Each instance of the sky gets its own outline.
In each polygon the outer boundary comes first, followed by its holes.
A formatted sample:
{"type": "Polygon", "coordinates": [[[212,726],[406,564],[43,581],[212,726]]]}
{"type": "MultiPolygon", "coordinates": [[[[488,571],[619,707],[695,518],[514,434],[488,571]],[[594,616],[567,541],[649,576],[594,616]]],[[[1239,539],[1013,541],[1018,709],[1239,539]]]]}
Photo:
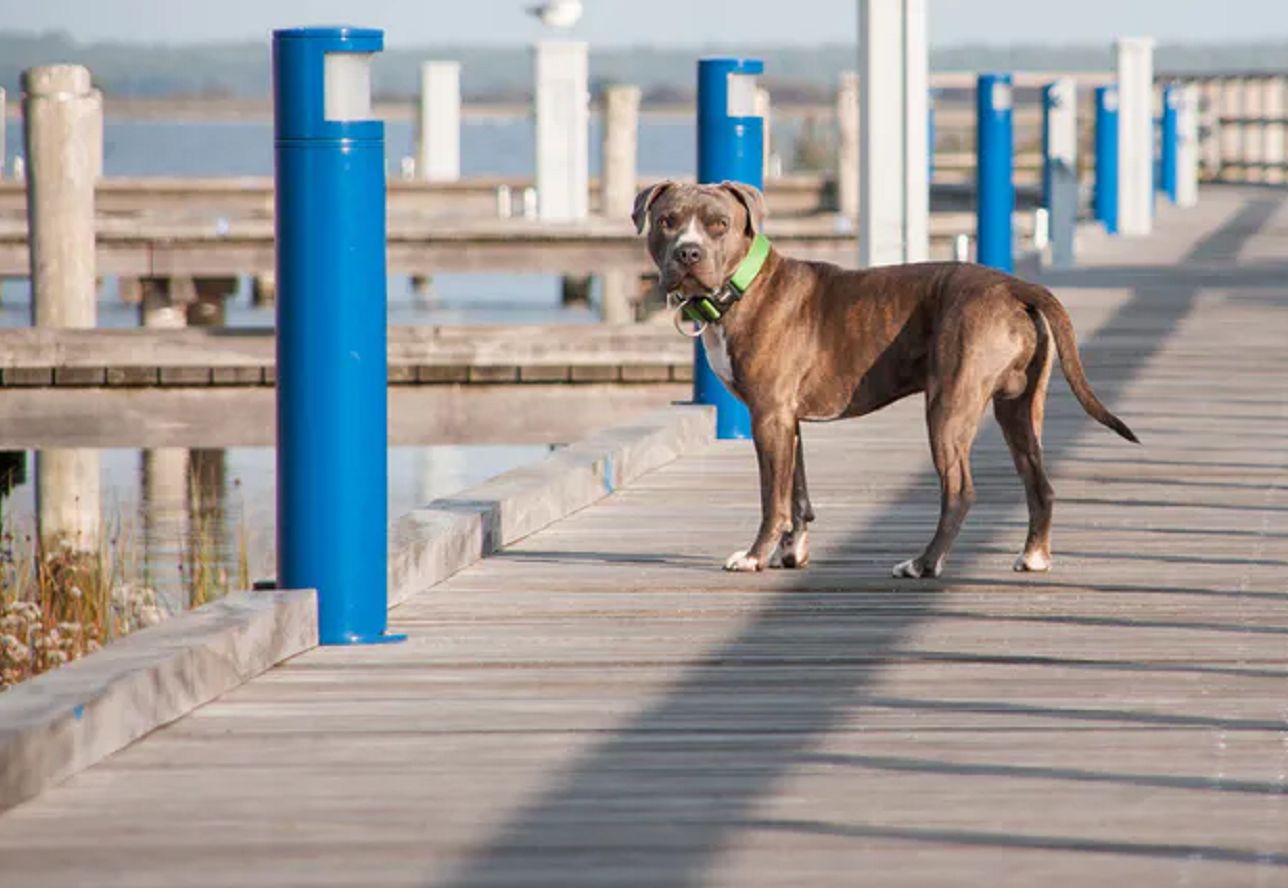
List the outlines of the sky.
{"type": "MultiPolygon", "coordinates": [[[[537,0],[141,0],[0,0],[0,28],[24,30],[62,29],[81,41],[189,43],[262,40],[272,27],[327,23],[343,23],[386,28],[388,47],[441,44],[525,44],[542,37],[544,28],[522,11],[537,0]]],[[[1107,43],[1117,36],[1152,36],[1161,42],[1201,43],[1288,39],[1288,0],[932,0],[928,0],[931,43],[940,47],[968,43],[1107,43]]],[[[857,0],[585,0],[586,14],[570,35],[599,45],[802,44],[843,42],[855,38],[857,0]]]]}

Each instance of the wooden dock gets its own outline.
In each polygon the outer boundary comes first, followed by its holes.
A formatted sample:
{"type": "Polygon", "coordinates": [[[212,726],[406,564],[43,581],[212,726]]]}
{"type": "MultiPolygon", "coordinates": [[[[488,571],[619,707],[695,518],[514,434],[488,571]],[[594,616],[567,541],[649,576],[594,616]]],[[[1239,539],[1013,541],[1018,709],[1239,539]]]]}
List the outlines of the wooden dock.
{"type": "MultiPolygon", "coordinates": [[[[388,328],[388,378],[390,385],[486,385],[556,383],[582,384],[599,383],[646,384],[692,381],[693,344],[676,333],[668,316],[650,323],[558,325],[395,326],[388,328]]],[[[268,328],[206,328],[173,330],[143,329],[64,330],[29,328],[0,329],[0,389],[39,388],[114,388],[270,386],[276,382],[275,330],[268,328]]]]}
{"type": "MultiPolygon", "coordinates": [[[[392,274],[425,274],[456,272],[539,272],[588,274],[610,269],[653,270],[642,240],[628,221],[596,217],[576,223],[545,223],[534,220],[477,217],[452,219],[405,217],[390,217],[388,231],[388,269],[392,274]]],[[[275,270],[275,243],[272,217],[240,217],[218,221],[214,216],[198,220],[147,216],[138,218],[99,217],[97,224],[97,273],[133,277],[220,276],[266,273],[275,270]]],[[[765,228],[778,246],[793,255],[850,264],[855,253],[853,226],[831,215],[793,218],[772,218],[765,228]]],[[[25,219],[0,218],[0,277],[20,277],[28,275],[29,259],[25,219]]],[[[975,218],[972,212],[953,211],[932,214],[929,223],[932,253],[938,258],[950,258],[955,236],[974,233],[975,218]]],[[[1017,232],[1032,232],[1031,213],[1016,213],[1017,232]]]]}
{"type": "Polygon", "coordinates": [[[974,451],[979,497],[943,581],[892,581],[889,566],[920,550],[935,521],[937,494],[916,399],[856,422],[807,429],[806,448],[818,518],[808,570],[744,576],[719,571],[724,555],[746,544],[757,520],[754,460],[747,442],[721,442],[692,453],[405,603],[391,614],[405,645],[309,651],[0,818],[0,883],[17,886],[338,885],[385,886],[887,886],[1288,885],[1288,300],[1288,201],[1283,190],[1212,188],[1194,211],[1161,209],[1154,237],[1097,244],[1078,270],[1048,276],[1074,315],[1092,384],[1145,441],[1133,448],[1087,419],[1056,381],[1044,437],[1057,496],[1054,573],[1024,577],[1009,570],[1025,531],[1021,488],[990,420],[974,451]]]}

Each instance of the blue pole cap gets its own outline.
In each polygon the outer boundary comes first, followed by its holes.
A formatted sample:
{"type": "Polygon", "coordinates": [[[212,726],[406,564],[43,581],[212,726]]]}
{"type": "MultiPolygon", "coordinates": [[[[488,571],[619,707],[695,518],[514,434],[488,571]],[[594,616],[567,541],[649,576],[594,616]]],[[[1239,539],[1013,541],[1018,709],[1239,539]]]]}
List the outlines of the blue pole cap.
{"type": "Polygon", "coordinates": [[[383,51],[383,30],[340,26],[281,29],[273,32],[274,109],[275,135],[277,141],[322,140],[331,141],[384,139],[383,122],[375,119],[370,109],[370,68],[362,57],[383,51]]]}

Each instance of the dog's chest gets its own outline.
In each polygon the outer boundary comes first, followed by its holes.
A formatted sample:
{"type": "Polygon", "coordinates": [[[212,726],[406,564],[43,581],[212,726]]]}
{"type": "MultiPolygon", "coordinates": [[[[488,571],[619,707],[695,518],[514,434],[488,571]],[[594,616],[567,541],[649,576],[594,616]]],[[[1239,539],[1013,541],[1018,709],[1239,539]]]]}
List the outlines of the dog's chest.
{"type": "Polygon", "coordinates": [[[732,368],[727,347],[727,342],[724,331],[719,324],[707,325],[701,337],[708,364],[719,379],[728,387],[732,389],[733,383],[732,368]]]}

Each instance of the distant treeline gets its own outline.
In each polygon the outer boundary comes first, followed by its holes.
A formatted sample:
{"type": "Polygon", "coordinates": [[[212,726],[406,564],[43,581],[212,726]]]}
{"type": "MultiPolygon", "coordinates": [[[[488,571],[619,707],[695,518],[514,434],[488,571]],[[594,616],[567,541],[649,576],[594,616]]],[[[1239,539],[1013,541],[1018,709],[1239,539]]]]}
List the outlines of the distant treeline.
{"type": "MultiPolygon", "coordinates": [[[[182,97],[263,98],[270,90],[268,42],[174,46],[126,43],[79,43],[63,32],[28,33],[0,30],[0,84],[16,97],[21,71],[30,66],[63,62],[81,63],[92,70],[97,86],[110,95],[134,97],[182,97]]],[[[403,48],[394,43],[376,64],[374,88],[379,98],[399,98],[416,94],[419,63],[426,59],[452,59],[462,62],[462,88],[466,98],[475,101],[522,101],[531,97],[531,52],[525,47],[446,46],[403,48]]],[[[650,103],[692,98],[694,61],[700,56],[721,53],[721,48],[592,48],[590,59],[592,89],[610,81],[638,84],[650,103]]],[[[1112,65],[1111,47],[1104,45],[1042,46],[965,45],[931,50],[933,70],[1105,70],[1112,65]]],[[[839,71],[856,68],[855,49],[851,43],[814,47],[739,47],[740,52],[766,60],[766,83],[780,102],[819,100],[831,93],[839,71]]],[[[1212,45],[1160,45],[1156,52],[1156,68],[1170,72],[1284,70],[1288,65],[1288,41],[1269,43],[1212,45]]]]}

